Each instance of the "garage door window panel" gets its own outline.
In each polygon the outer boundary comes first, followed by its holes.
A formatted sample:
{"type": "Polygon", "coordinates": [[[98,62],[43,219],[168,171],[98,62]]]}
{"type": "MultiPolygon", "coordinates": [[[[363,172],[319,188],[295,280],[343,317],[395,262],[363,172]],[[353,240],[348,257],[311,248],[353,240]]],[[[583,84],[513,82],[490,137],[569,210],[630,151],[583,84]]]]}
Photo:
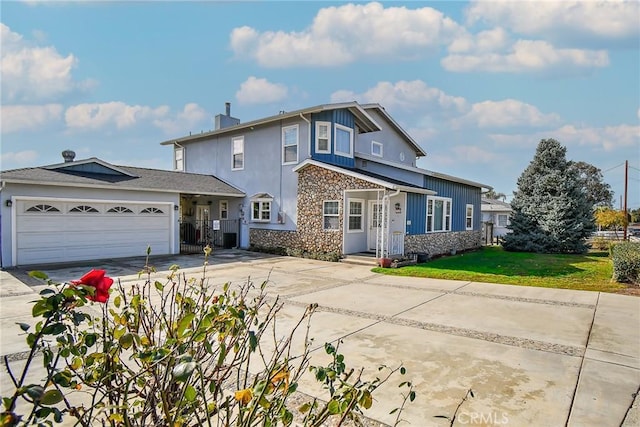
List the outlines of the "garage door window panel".
{"type": "Polygon", "coordinates": [[[69,212],[78,213],[99,213],[98,209],[88,205],[79,205],[70,209],[69,212]]]}
{"type": "Polygon", "coordinates": [[[143,214],[163,214],[164,212],[160,209],[153,207],[143,209],[140,213],[143,214]]]}
{"type": "Polygon", "coordinates": [[[59,212],[61,211],[57,208],[53,206],[44,204],[39,204],[30,207],[26,209],[26,212],[44,213],[53,212],[59,212]]]}
{"type": "Polygon", "coordinates": [[[122,206],[116,206],[111,208],[106,212],[111,213],[123,214],[126,213],[132,213],[134,212],[130,209],[126,207],[122,206]]]}

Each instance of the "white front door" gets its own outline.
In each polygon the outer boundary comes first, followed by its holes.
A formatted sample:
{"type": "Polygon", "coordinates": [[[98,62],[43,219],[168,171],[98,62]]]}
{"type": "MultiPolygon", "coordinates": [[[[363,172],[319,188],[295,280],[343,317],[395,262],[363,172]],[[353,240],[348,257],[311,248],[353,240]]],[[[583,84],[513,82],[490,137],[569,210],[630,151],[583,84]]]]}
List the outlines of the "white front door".
{"type": "Polygon", "coordinates": [[[375,200],[369,200],[368,219],[368,236],[367,240],[368,248],[371,252],[376,250],[376,242],[378,239],[378,249],[382,249],[379,247],[380,243],[379,241],[381,237],[382,227],[381,229],[382,223],[381,224],[382,216],[382,202],[375,200]]]}

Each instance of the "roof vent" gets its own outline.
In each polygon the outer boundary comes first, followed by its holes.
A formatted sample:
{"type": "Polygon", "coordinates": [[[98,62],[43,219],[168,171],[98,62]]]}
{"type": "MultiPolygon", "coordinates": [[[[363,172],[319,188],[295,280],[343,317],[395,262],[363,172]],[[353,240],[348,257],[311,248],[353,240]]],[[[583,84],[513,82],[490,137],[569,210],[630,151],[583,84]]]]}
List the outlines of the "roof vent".
{"type": "Polygon", "coordinates": [[[67,149],[62,152],[62,156],[64,160],[65,163],[72,162],[74,161],[76,154],[74,151],[67,149]]]}

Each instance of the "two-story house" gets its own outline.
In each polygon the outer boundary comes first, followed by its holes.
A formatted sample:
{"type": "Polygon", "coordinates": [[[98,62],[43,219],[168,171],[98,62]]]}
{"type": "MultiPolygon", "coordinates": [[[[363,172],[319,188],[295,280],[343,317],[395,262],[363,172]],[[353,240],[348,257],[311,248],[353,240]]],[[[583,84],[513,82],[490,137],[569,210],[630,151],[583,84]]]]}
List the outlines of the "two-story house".
{"type": "Polygon", "coordinates": [[[243,123],[231,116],[230,104],[226,103],[226,112],[215,117],[215,130],[161,142],[173,148],[175,170],[214,176],[242,191],[247,196],[230,200],[217,197],[198,197],[186,195],[180,201],[184,224],[203,233],[190,240],[201,241],[206,230],[219,230],[221,222],[238,220],[237,233],[226,233],[238,247],[284,248],[315,253],[349,254],[363,252],[375,252],[377,256],[394,256],[418,252],[436,255],[482,246],[480,201],[482,189],[489,186],[457,177],[418,168],[415,161],[427,154],[416,142],[380,105],[351,102],[315,106],[243,123]]]}

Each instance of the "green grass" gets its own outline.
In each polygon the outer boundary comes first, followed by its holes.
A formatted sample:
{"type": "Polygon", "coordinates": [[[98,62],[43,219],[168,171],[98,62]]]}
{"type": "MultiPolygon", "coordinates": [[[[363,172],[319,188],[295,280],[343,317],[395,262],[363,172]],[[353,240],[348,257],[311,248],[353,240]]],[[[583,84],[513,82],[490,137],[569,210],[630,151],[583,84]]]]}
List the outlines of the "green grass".
{"type": "Polygon", "coordinates": [[[583,255],[553,254],[541,254],[503,251],[501,247],[486,247],[480,250],[448,257],[439,258],[426,263],[394,269],[375,268],[373,271],[384,274],[457,280],[509,284],[514,285],[609,292],[619,292],[627,286],[612,281],[612,263],[606,252],[594,252],[583,255]]]}

